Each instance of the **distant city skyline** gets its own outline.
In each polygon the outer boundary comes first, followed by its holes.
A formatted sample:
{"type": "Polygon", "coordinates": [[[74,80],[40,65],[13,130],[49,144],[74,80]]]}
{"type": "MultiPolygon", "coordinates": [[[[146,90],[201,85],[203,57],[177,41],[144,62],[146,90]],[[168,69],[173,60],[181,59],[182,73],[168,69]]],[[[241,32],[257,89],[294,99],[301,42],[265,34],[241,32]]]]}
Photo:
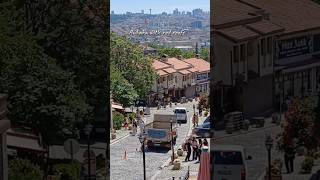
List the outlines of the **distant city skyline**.
{"type": "Polygon", "coordinates": [[[141,13],[142,9],[143,10],[145,14],[149,14],[151,8],[151,13],[154,14],[160,14],[163,12],[169,13],[171,14],[176,8],[181,12],[183,11],[188,12],[188,11],[192,12],[193,9],[197,9],[199,8],[203,10],[204,11],[209,11],[210,9],[210,0],[134,0],[134,4],[132,0],[111,0],[110,3],[110,9],[112,12],[113,10],[115,14],[123,14],[127,12],[137,13],[141,13]]]}

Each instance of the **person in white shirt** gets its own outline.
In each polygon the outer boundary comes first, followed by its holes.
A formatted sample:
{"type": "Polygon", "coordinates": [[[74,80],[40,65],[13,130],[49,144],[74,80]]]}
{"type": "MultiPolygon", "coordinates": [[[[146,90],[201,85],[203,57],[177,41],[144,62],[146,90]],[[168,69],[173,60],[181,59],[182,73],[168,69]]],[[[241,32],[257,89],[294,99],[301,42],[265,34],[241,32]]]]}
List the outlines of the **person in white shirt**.
{"type": "Polygon", "coordinates": [[[195,137],[193,137],[192,143],[193,153],[193,157],[192,155],[193,159],[192,157],[193,160],[197,160],[198,152],[199,145],[195,137]]]}

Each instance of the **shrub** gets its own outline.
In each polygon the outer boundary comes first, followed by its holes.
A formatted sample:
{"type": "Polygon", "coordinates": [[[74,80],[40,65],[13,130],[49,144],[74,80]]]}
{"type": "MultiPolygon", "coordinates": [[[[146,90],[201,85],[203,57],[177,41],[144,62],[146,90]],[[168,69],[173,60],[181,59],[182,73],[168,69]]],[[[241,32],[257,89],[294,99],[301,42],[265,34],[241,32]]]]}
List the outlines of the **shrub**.
{"type": "Polygon", "coordinates": [[[61,180],[76,180],[80,179],[81,166],[79,162],[77,161],[72,161],[71,163],[67,164],[56,164],[53,168],[54,171],[60,173],[61,173],[61,180]]]}
{"type": "Polygon", "coordinates": [[[124,121],[124,115],[120,113],[116,112],[113,114],[113,120],[114,128],[118,130],[121,129],[122,125],[122,124],[124,121]]]}
{"type": "Polygon", "coordinates": [[[12,180],[42,180],[42,172],[39,166],[34,164],[30,161],[26,159],[14,159],[9,162],[9,179],[12,180]]]}
{"type": "Polygon", "coordinates": [[[311,173],[313,165],[314,165],[314,161],[312,157],[306,157],[304,161],[302,162],[301,167],[301,173],[303,174],[307,174],[311,173]]]}

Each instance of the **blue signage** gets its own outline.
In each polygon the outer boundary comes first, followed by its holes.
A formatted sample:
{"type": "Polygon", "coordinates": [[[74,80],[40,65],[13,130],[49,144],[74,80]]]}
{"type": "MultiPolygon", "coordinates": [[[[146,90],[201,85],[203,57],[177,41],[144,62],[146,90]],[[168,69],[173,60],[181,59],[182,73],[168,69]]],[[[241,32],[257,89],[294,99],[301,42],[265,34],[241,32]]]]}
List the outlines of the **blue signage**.
{"type": "Polygon", "coordinates": [[[278,41],[278,59],[286,58],[296,56],[310,53],[310,38],[307,36],[303,36],[301,37],[283,40],[278,41]]]}
{"type": "Polygon", "coordinates": [[[161,139],[166,138],[167,134],[165,130],[148,129],[148,136],[152,138],[159,139],[161,139]]]}

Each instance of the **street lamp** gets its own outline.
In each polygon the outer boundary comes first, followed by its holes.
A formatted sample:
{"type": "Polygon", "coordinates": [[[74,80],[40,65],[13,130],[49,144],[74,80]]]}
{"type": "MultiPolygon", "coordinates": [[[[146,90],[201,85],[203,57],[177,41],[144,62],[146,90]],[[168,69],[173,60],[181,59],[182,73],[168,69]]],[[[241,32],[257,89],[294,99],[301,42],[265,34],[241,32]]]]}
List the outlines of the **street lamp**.
{"type": "Polygon", "coordinates": [[[268,179],[271,180],[271,151],[273,144],[273,140],[271,136],[269,134],[267,137],[266,135],[265,144],[266,148],[268,152],[268,179]]]}
{"type": "Polygon", "coordinates": [[[84,131],[84,132],[87,137],[87,143],[88,159],[88,176],[87,178],[88,180],[91,179],[91,164],[90,159],[91,161],[90,152],[90,136],[92,129],[93,126],[89,123],[85,126],[84,131]]]}
{"type": "Polygon", "coordinates": [[[139,140],[141,144],[141,148],[143,153],[143,166],[144,180],[146,180],[146,175],[145,160],[145,136],[146,135],[142,134],[139,136],[139,140]]]}

